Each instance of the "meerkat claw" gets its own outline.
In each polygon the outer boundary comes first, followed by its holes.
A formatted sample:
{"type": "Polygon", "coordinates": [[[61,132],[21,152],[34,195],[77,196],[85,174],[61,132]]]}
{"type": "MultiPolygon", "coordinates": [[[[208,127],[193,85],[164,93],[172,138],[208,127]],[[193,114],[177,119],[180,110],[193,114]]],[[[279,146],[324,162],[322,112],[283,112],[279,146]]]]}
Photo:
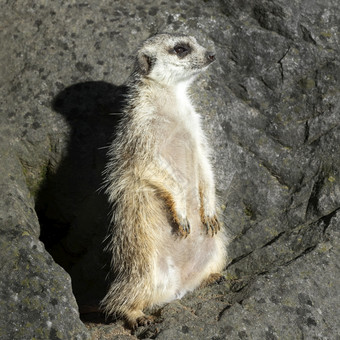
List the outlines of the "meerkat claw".
{"type": "Polygon", "coordinates": [[[204,227],[205,226],[207,234],[209,234],[210,229],[213,237],[220,229],[220,224],[216,216],[212,216],[214,217],[206,217],[203,222],[204,227]]]}
{"type": "Polygon", "coordinates": [[[185,237],[187,237],[190,233],[190,228],[191,230],[189,222],[187,218],[184,219],[181,219],[179,225],[179,230],[181,234],[185,237]]]}

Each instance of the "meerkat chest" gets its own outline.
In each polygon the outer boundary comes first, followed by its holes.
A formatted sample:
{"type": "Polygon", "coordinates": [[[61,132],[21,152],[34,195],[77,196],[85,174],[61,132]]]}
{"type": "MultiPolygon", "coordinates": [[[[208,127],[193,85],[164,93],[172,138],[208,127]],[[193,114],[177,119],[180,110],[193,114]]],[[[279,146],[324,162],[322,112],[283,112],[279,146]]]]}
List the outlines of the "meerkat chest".
{"type": "MultiPolygon", "coordinates": [[[[201,125],[200,120],[200,116],[196,112],[189,99],[184,97],[180,97],[175,99],[166,109],[166,114],[164,118],[165,127],[164,135],[168,135],[178,140],[178,143],[186,142],[189,143],[197,143],[199,140],[202,133],[201,125]]],[[[176,142],[173,139],[172,142],[176,142]]]]}
{"type": "Polygon", "coordinates": [[[189,99],[186,95],[182,95],[184,96],[179,96],[177,101],[176,106],[178,118],[181,121],[182,127],[185,132],[185,134],[195,145],[200,143],[201,135],[202,137],[202,132],[200,118],[199,114],[195,110],[189,99]]]}
{"type": "Polygon", "coordinates": [[[199,147],[201,144],[201,140],[202,132],[200,124],[200,117],[195,111],[189,99],[185,95],[181,96],[176,96],[173,100],[171,104],[167,106],[162,125],[161,131],[160,146],[161,155],[173,169],[181,169],[181,171],[188,170],[188,177],[193,176],[195,171],[196,165],[198,159],[199,147]]]}

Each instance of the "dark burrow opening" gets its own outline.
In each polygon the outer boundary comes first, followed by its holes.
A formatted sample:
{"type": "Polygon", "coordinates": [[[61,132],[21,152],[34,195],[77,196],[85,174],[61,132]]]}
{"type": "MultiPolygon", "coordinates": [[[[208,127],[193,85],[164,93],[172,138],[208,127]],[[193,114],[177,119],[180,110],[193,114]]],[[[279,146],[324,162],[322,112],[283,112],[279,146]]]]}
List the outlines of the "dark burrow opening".
{"type": "MultiPolygon", "coordinates": [[[[120,118],[126,90],[125,86],[117,86],[101,81],[93,81],[73,85],[62,90],[54,99],[52,106],[53,110],[65,117],[70,127],[70,132],[64,134],[68,141],[67,150],[60,150],[63,154],[61,161],[55,167],[49,166],[43,183],[36,198],[36,211],[39,219],[41,231],[40,239],[44,244],[46,249],[52,256],[54,260],[70,274],[72,281],[72,288],[80,309],[86,310],[87,306],[96,306],[105,294],[109,282],[107,278],[109,271],[109,254],[104,251],[109,218],[109,207],[104,190],[100,190],[103,184],[103,173],[107,159],[107,149],[114,137],[116,127],[120,118]]],[[[54,150],[62,149],[56,145],[54,150]]]]}

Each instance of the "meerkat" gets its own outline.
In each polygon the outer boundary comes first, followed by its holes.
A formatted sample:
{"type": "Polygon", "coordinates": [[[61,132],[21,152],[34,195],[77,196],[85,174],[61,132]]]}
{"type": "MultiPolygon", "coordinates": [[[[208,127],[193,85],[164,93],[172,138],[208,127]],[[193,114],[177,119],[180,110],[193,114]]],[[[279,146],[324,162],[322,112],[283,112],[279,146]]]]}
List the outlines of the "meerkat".
{"type": "Polygon", "coordinates": [[[106,189],[113,213],[108,237],[109,241],[108,249],[112,255],[111,265],[114,278],[108,291],[101,303],[102,308],[107,314],[123,317],[131,328],[148,323],[153,319],[142,312],[145,308],[155,305],[160,305],[182,297],[188,292],[220,277],[226,262],[226,236],[217,216],[214,177],[210,160],[207,139],[202,129],[199,115],[195,110],[187,93],[188,88],[192,81],[215,60],[215,55],[199,45],[194,37],[169,34],[158,34],[146,40],[138,51],[134,70],[129,80],[127,102],[117,134],[108,152],[109,161],[106,168],[106,189]]]}

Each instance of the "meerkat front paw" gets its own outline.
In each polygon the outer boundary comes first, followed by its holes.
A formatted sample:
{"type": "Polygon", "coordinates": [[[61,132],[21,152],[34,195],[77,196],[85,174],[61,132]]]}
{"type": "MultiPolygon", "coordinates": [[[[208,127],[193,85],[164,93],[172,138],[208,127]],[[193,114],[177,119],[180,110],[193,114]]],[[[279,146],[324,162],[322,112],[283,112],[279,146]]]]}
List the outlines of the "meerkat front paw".
{"type": "Polygon", "coordinates": [[[209,234],[210,230],[213,237],[220,229],[220,223],[216,215],[215,215],[211,217],[207,216],[204,216],[202,219],[202,223],[206,230],[206,233],[209,234]]]}
{"type": "Polygon", "coordinates": [[[190,234],[190,228],[191,230],[190,224],[186,216],[186,210],[183,206],[185,204],[182,204],[182,208],[181,210],[177,207],[181,204],[176,204],[174,200],[171,195],[165,195],[162,197],[164,197],[169,209],[173,224],[175,228],[175,232],[178,232],[181,236],[186,237],[190,234]]]}
{"type": "Polygon", "coordinates": [[[176,217],[175,221],[178,226],[178,230],[180,234],[184,237],[187,237],[190,233],[190,224],[187,218],[176,217]]]}

